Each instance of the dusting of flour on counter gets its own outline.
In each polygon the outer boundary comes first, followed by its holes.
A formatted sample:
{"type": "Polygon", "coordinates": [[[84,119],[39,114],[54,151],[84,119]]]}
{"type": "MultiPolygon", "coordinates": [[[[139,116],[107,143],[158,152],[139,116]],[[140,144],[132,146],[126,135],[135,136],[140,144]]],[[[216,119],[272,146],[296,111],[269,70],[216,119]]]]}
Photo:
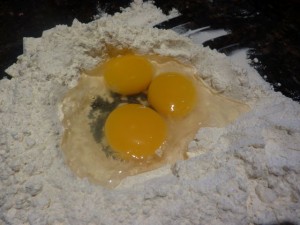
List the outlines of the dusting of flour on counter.
{"type": "Polygon", "coordinates": [[[113,16],[107,15],[88,24],[83,24],[75,20],[71,27],[60,25],[44,32],[41,38],[24,38],[24,52],[15,64],[7,69],[7,73],[14,77],[10,80],[4,79],[0,81],[0,224],[26,224],[35,225],[58,224],[75,225],[114,224],[215,224],[245,225],[250,224],[270,224],[282,221],[300,222],[300,108],[299,104],[274,91],[254,70],[241,69],[227,57],[212,50],[194,44],[189,38],[178,35],[172,31],[155,29],[150,27],[177,14],[175,9],[167,17],[151,3],[136,1],[130,7],[113,16]],[[109,190],[76,177],[65,164],[60,146],[62,132],[61,115],[58,107],[64,94],[75,85],[82,69],[88,69],[105,60],[107,56],[101,54],[109,45],[119,48],[129,48],[139,53],[154,53],[175,57],[184,62],[189,62],[195,65],[208,85],[228,96],[247,103],[251,108],[250,112],[224,128],[201,128],[189,146],[189,159],[148,173],[128,178],[116,190],[109,190]]]}

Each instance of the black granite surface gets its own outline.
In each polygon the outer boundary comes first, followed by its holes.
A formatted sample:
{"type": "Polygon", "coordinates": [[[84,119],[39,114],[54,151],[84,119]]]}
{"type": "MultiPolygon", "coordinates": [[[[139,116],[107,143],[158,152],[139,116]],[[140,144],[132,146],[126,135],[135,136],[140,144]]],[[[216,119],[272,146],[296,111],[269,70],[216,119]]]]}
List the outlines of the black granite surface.
{"type": "MultiPolygon", "coordinates": [[[[229,55],[233,50],[245,47],[252,48],[248,58],[256,58],[260,61],[254,65],[262,76],[269,82],[273,84],[274,89],[295,100],[300,101],[300,18],[300,1],[296,0],[274,1],[248,0],[190,0],[186,1],[178,0],[169,1],[163,0],[157,0],[156,4],[166,12],[175,7],[184,14],[182,21],[175,21],[171,26],[187,20],[191,21],[195,27],[211,26],[213,28],[221,28],[230,30],[232,34],[203,43],[229,55]]],[[[97,6],[109,13],[119,11],[119,7],[127,7],[131,1],[125,0],[102,1],[90,0],[81,1],[77,0],[0,0],[0,79],[7,75],[3,70],[16,61],[16,57],[22,53],[22,37],[39,37],[43,30],[51,28],[58,24],[66,24],[70,25],[75,17],[82,22],[89,22],[97,12],[97,6]]]]}

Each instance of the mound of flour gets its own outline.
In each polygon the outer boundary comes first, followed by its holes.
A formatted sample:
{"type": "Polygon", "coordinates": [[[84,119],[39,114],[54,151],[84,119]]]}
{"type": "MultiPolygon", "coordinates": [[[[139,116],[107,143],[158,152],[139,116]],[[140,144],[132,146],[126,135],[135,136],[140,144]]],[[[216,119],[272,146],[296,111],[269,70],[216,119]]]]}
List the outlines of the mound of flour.
{"type": "Polygon", "coordinates": [[[175,9],[169,15],[165,15],[151,3],[136,1],[130,7],[113,16],[107,15],[88,24],[82,24],[75,20],[71,27],[60,25],[43,33],[41,38],[24,38],[24,52],[7,71],[13,78],[0,80],[0,224],[28,224],[32,225],[61,224],[79,225],[86,224],[173,224],[268,224],[283,221],[300,222],[300,105],[276,92],[253,70],[245,70],[234,64],[225,56],[209,49],[193,44],[190,39],[178,35],[172,31],[153,29],[152,26],[177,14],[175,9]],[[141,53],[155,53],[177,57],[181,61],[192,62],[198,69],[203,79],[215,89],[231,97],[247,103],[252,110],[225,128],[204,128],[199,130],[189,147],[189,159],[151,172],[126,179],[117,189],[107,190],[75,176],[65,164],[60,146],[62,133],[61,116],[59,109],[60,101],[67,90],[75,85],[82,69],[89,68],[106,59],[105,51],[108,46],[114,46],[118,48],[129,48],[141,53]]]}

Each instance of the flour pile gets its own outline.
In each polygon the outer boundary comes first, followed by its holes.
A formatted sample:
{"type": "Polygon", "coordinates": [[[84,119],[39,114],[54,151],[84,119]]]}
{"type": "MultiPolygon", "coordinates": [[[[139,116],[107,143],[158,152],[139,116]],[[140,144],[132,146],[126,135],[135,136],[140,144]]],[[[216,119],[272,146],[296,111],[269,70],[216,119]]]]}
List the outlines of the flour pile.
{"type": "Polygon", "coordinates": [[[194,44],[189,38],[178,35],[172,31],[153,29],[153,25],[177,15],[176,9],[171,11],[169,15],[165,15],[151,3],[136,1],[130,7],[113,16],[107,15],[88,24],[82,24],[75,20],[71,27],[60,25],[43,33],[42,38],[24,38],[24,53],[7,71],[13,78],[0,80],[0,224],[28,224],[32,225],[61,224],[79,225],[86,224],[150,224],[215,224],[268,224],[283,221],[300,222],[300,105],[276,92],[254,71],[243,70],[236,66],[225,56],[209,49],[194,44]],[[190,62],[197,67],[203,78],[210,86],[228,96],[246,102],[252,110],[225,128],[204,128],[199,130],[189,147],[189,159],[148,173],[128,178],[116,190],[107,190],[75,176],[65,164],[60,146],[62,133],[61,116],[58,106],[64,94],[75,85],[82,69],[88,69],[105,60],[107,55],[100,55],[109,46],[120,48],[129,48],[139,53],[154,53],[175,57],[184,62],[190,62]]]}

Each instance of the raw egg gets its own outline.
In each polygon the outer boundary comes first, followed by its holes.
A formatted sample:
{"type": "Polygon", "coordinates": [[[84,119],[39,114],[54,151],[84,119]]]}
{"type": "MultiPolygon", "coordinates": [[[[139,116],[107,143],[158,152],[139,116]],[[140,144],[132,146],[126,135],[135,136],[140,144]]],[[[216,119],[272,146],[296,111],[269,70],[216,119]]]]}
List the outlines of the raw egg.
{"type": "Polygon", "coordinates": [[[210,88],[200,77],[196,68],[189,64],[180,62],[174,58],[155,55],[135,55],[131,52],[121,51],[114,51],[114,55],[108,52],[109,57],[104,64],[100,64],[91,70],[83,72],[77,85],[66,94],[61,105],[61,109],[64,115],[63,121],[64,132],[61,146],[67,163],[78,177],[87,178],[92,182],[114,189],[124,178],[159,168],[165,165],[171,165],[177,161],[187,159],[187,148],[200,127],[222,127],[233,121],[249,109],[247,105],[225,97],[210,88]]]}
{"type": "Polygon", "coordinates": [[[148,90],[148,100],[150,105],[157,111],[164,116],[168,116],[174,118],[178,118],[186,116],[194,107],[196,102],[197,96],[195,84],[193,82],[189,77],[179,73],[175,72],[169,72],[160,74],[154,78],[148,90]]]}
{"type": "Polygon", "coordinates": [[[126,104],[118,107],[110,113],[106,121],[104,130],[107,141],[109,145],[117,154],[122,159],[131,159],[129,158],[143,159],[149,157],[154,156],[156,151],[161,147],[167,136],[167,124],[159,114],[150,108],[139,104],[126,104]]]}
{"type": "Polygon", "coordinates": [[[133,55],[129,55],[119,56],[108,60],[103,66],[103,72],[104,78],[107,84],[111,90],[117,93],[124,95],[130,95],[137,94],[143,91],[145,91],[150,83],[153,76],[153,68],[150,62],[144,57],[136,55],[133,55]]]}

